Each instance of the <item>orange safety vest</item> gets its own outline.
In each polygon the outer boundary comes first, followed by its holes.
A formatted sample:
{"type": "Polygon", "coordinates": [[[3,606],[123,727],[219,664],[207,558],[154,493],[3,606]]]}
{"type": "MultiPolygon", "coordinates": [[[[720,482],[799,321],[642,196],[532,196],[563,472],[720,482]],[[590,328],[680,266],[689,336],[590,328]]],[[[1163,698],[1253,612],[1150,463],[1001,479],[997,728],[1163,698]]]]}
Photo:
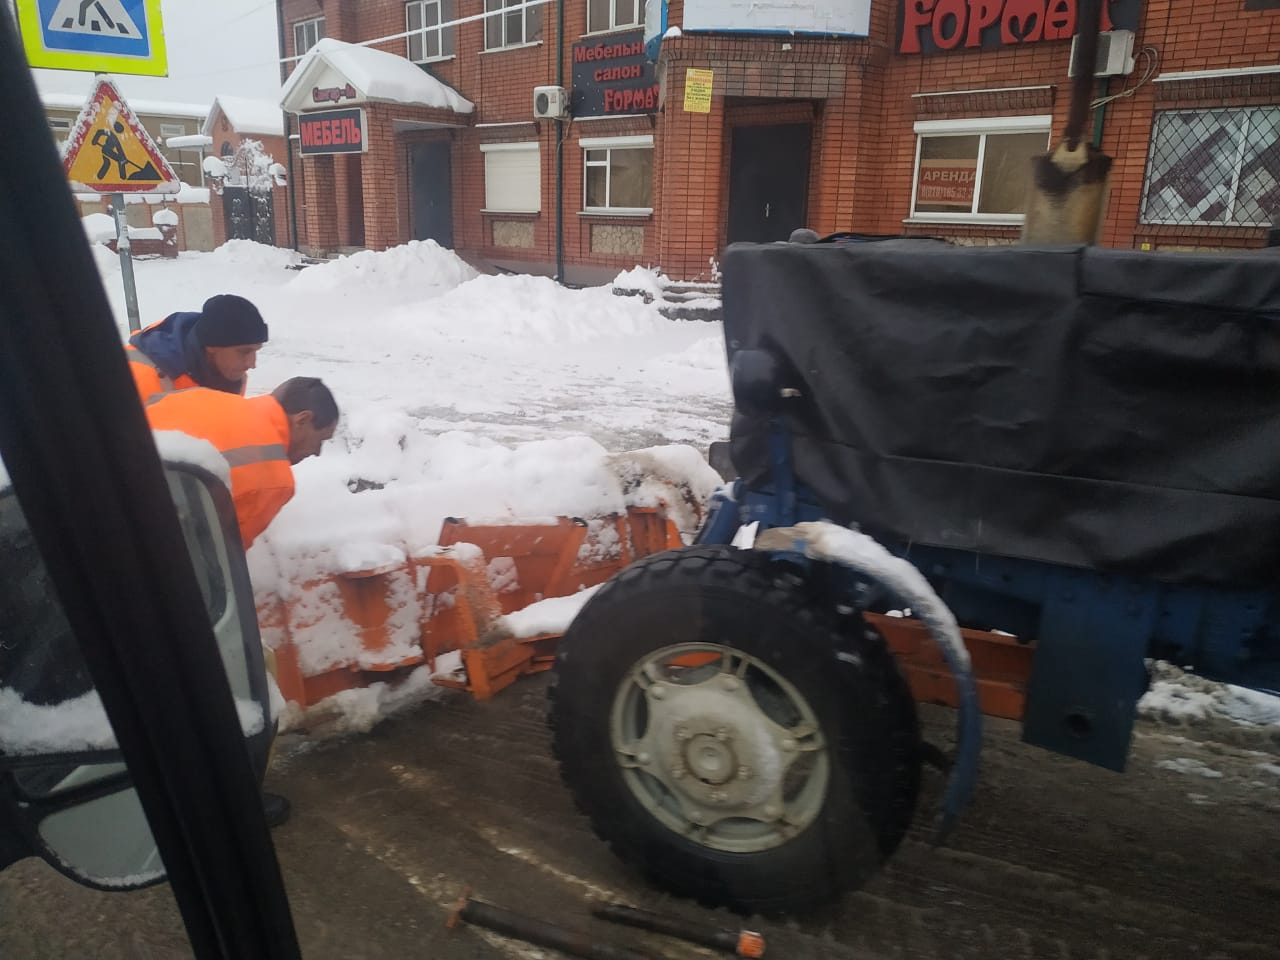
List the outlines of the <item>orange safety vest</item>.
{"type": "Polygon", "coordinates": [[[146,414],[153,430],[175,430],[210,442],[225,458],[230,468],[231,491],[243,545],[246,550],[268,526],[280,510],[293,496],[295,485],[288,454],[290,431],[287,415],[277,400],[270,395],[247,398],[207,388],[194,388],[155,396],[146,403],[146,414]]]}
{"type": "Polygon", "coordinates": [[[164,375],[149,356],[131,344],[125,344],[125,350],[135,385],[144,404],[157,395],[200,386],[189,374],[181,374],[175,380],[164,375]]]}

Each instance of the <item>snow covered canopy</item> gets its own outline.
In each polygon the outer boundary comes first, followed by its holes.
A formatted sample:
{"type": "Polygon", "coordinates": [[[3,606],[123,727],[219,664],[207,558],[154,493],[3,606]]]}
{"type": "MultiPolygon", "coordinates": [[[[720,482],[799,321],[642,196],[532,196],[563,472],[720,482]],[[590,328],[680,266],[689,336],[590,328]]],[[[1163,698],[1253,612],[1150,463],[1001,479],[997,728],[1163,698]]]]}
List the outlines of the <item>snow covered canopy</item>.
{"type": "Polygon", "coordinates": [[[366,47],[327,38],[318,42],[303,58],[283,88],[281,105],[285,111],[293,113],[372,102],[385,102],[442,109],[461,114],[471,114],[475,106],[450,87],[401,56],[366,47]]]}
{"type": "Polygon", "coordinates": [[[279,105],[273,101],[220,95],[215,100],[208,112],[202,131],[203,136],[211,137],[215,135],[215,119],[220,112],[237,134],[244,135],[269,136],[284,136],[283,114],[279,105]]]}

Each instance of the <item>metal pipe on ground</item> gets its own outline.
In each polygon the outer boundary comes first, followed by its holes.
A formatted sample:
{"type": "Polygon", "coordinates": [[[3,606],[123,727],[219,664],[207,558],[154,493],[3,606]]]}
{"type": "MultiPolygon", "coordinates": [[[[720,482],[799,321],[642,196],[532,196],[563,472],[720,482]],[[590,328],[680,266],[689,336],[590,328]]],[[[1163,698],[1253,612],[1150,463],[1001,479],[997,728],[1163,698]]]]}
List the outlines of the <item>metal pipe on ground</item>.
{"type": "Polygon", "coordinates": [[[595,942],[585,934],[573,931],[484,902],[464,897],[449,918],[449,926],[453,927],[460,923],[486,928],[502,935],[590,960],[652,960],[649,956],[634,950],[595,942]]]}
{"type": "Polygon", "coordinates": [[[765,940],[759,933],[744,929],[737,930],[723,929],[670,917],[617,904],[606,904],[591,908],[593,915],[607,921],[658,933],[753,960],[763,956],[765,951],[765,940]]]}

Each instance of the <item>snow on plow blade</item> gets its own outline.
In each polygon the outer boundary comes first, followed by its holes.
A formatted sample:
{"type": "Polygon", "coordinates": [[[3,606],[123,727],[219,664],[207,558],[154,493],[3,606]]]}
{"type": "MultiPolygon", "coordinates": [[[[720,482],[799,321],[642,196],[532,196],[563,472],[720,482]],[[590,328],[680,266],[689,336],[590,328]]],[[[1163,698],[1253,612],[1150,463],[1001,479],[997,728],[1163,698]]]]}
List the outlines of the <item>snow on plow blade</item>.
{"type": "Polygon", "coordinates": [[[455,652],[461,653],[461,672],[433,677],[436,683],[468,690],[479,699],[488,699],[522,675],[551,668],[551,645],[572,618],[576,603],[556,610],[555,598],[578,598],[642,556],[682,545],[680,533],[664,507],[629,507],[625,512],[586,520],[562,517],[542,522],[475,525],[452,518],[445,521],[436,547],[413,556],[394,549],[386,561],[345,570],[300,583],[288,583],[257,596],[257,611],[264,638],[275,650],[277,682],[285,699],[305,709],[343,691],[397,678],[423,665],[435,672],[439,657],[455,652]],[[350,637],[359,637],[358,653],[352,657],[350,637]]]}

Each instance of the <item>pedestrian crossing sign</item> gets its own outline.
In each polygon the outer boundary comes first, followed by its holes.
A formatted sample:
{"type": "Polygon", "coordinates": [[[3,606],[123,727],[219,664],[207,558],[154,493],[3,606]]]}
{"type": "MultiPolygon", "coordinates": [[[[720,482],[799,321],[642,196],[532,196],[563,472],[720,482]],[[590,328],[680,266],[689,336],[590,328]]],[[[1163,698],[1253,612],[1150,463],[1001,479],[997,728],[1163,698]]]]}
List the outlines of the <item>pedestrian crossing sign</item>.
{"type": "Polygon", "coordinates": [[[160,0],[16,0],[16,11],[28,62],[32,67],[154,76],[168,76],[160,0]]]}
{"type": "Polygon", "coordinates": [[[113,84],[106,79],[99,79],[91,96],[82,110],[64,146],[63,163],[73,190],[80,192],[116,193],[177,193],[183,185],[170,165],[113,84]]]}

